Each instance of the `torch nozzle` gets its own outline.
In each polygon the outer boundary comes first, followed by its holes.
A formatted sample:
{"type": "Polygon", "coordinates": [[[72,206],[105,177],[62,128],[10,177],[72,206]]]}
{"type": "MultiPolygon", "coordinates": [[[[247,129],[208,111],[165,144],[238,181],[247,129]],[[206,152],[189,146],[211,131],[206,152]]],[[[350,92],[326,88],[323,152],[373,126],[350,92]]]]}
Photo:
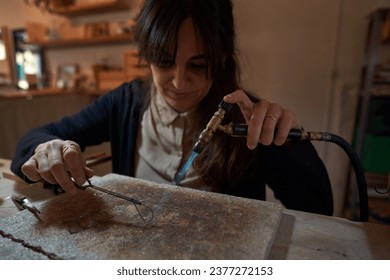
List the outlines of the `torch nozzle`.
{"type": "Polygon", "coordinates": [[[197,141],[193,147],[192,150],[197,153],[200,154],[208,143],[210,142],[212,137],[213,137],[215,131],[218,130],[220,125],[223,120],[226,113],[226,112],[230,111],[233,105],[225,102],[222,100],[219,105],[218,108],[219,108],[214,114],[211,118],[206,127],[200,134],[197,141]]]}

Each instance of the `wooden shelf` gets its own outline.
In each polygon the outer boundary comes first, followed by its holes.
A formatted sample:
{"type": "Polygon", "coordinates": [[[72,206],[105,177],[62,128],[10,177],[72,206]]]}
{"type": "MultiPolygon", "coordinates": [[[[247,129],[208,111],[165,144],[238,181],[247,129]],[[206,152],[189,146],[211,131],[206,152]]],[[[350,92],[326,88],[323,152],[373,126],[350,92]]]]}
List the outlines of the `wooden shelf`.
{"type": "MultiPolygon", "coordinates": [[[[369,92],[371,98],[377,98],[375,99],[383,98],[385,99],[390,97],[390,85],[388,88],[370,89],[369,92]]],[[[362,90],[359,94],[359,97],[362,98],[364,94],[364,93],[362,90]]]]}
{"type": "Polygon", "coordinates": [[[46,49],[51,48],[59,48],[74,47],[87,46],[96,45],[113,44],[117,44],[130,43],[134,42],[134,37],[132,33],[126,33],[124,34],[113,35],[107,36],[102,36],[90,38],[86,38],[64,39],[56,40],[41,42],[31,42],[27,45],[34,46],[39,46],[46,49]]]}
{"type": "Polygon", "coordinates": [[[102,91],[97,89],[93,90],[77,89],[60,89],[58,88],[50,87],[48,88],[28,90],[11,90],[7,92],[0,94],[0,99],[13,98],[25,98],[30,99],[34,97],[43,96],[52,96],[69,95],[73,94],[90,96],[93,97],[97,97],[101,95],[106,93],[108,91],[102,91]]]}
{"type": "Polygon", "coordinates": [[[52,13],[69,17],[85,15],[92,14],[103,13],[122,10],[131,8],[131,0],[114,0],[112,1],[102,2],[98,3],[81,5],[73,5],[62,7],[52,8],[51,13],[52,13]]]}

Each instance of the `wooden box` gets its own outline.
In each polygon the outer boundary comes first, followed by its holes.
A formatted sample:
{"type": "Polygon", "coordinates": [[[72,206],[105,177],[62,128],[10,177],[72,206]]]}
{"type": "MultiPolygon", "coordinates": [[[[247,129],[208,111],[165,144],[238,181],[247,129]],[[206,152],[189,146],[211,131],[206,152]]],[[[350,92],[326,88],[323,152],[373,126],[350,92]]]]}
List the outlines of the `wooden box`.
{"type": "Polygon", "coordinates": [[[97,75],[98,79],[97,80],[97,86],[99,90],[109,90],[113,89],[121,84],[127,80],[126,77],[125,72],[121,69],[116,69],[114,70],[103,70],[98,72],[97,75]]]}

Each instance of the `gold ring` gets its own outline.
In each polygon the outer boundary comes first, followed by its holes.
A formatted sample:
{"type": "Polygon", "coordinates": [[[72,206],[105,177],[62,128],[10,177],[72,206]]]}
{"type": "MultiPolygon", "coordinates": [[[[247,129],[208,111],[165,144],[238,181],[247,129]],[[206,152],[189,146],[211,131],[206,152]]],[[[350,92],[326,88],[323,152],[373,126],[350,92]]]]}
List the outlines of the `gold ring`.
{"type": "Polygon", "coordinates": [[[267,114],[265,117],[267,118],[268,117],[272,119],[273,121],[277,121],[279,119],[277,117],[271,114],[267,114]]]}
{"type": "Polygon", "coordinates": [[[78,152],[78,147],[74,144],[68,144],[64,146],[63,149],[63,153],[64,153],[69,149],[74,150],[72,151],[78,152]]]}

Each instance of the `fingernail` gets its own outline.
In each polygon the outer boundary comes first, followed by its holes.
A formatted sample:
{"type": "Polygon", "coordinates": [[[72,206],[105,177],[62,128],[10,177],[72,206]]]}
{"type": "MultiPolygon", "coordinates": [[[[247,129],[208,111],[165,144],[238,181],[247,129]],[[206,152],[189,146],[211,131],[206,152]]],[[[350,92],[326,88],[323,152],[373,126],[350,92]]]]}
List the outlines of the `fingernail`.
{"type": "Polygon", "coordinates": [[[82,177],[77,177],[76,180],[76,184],[80,186],[81,186],[85,183],[85,179],[82,177]]]}
{"type": "Polygon", "coordinates": [[[256,146],[248,144],[248,148],[251,150],[255,149],[256,146]]]}

